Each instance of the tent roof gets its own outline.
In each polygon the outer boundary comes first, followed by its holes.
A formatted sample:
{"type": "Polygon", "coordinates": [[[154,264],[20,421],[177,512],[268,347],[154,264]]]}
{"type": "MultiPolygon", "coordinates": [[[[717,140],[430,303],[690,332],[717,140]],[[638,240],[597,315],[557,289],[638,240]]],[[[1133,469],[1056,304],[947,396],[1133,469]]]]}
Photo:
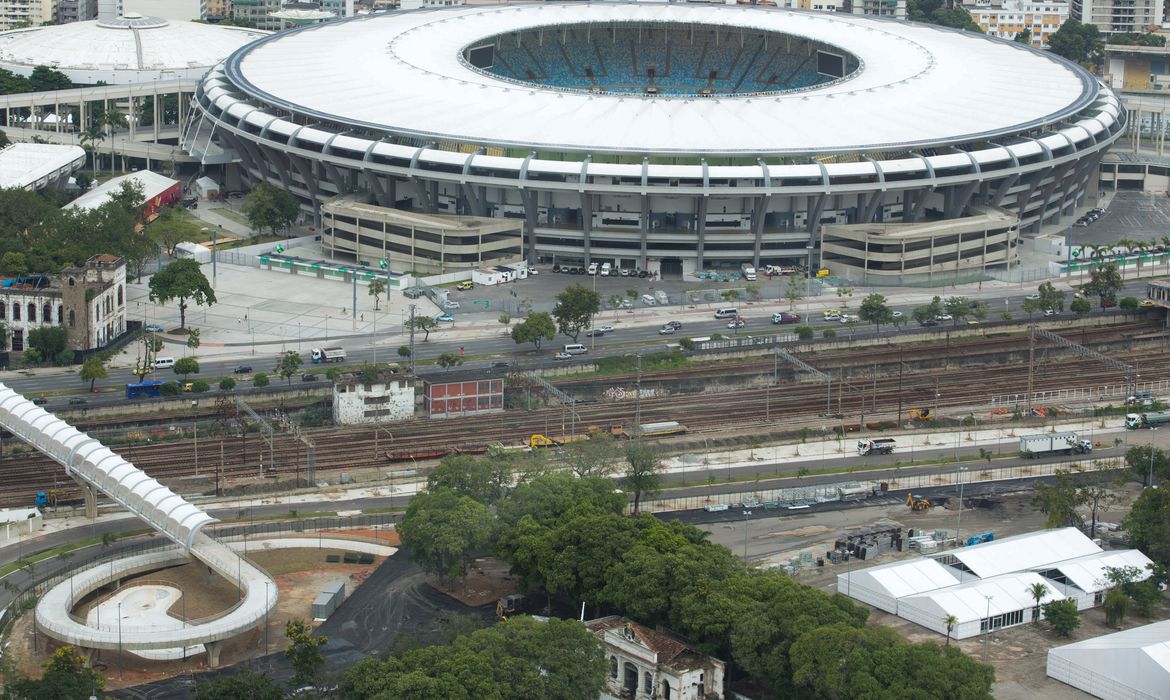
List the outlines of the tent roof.
{"type": "Polygon", "coordinates": [[[1148,578],[1150,572],[1147,566],[1152,563],[1150,559],[1138,550],[1116,550],[1101,552],[1058,563],[1042,568],[1059,570],[1071,584],[1083,591],[1093,593],[1108,589],[1111,585],[1106,578],[1105,568],[1110,567],[1116,568],[1129,566],[1137,568],[1142,572],[1140,579],[1148,578]]]}
{"type": "Polygon", "coordinates": [[[879,590],[894,598],[899,598],[959,584],[959,580],[951,571],[933,559],[917,558],[910,560],[895,562],[850,573],[851,584],[863,585],[869,588],[879,590]],[[863,579],[869,579],[870,583],[864,583],[863,579]]]}
{"type": "Polygon", "coordinates": [[[981,544],[949,551],[935,558],[952,556],[980,578],[987,578],[1003,574],[1034,569],[1066,560],[1101,553],[1102,549],[1074,527],[1028,533],[981,544]]]}
{"type": "Polygon", "coordinates": [[[202,176],[196,180],[196,184],[201,187],[205,187],[218,188],[220,184],[212,178],[207,176],[202,176]]]}
{"type": "Polygon", "coordinates": [[[113,178],[83,194],[64,208],[96,209],[107,202],[121,187],[124,182],[136,182],[142,185],[144,201],[148,202],[180,182],[148,170],[143,170],[113,178]]]}
{"type": "Polygon", "coordinates": [[[1009,574],[987,579],[981,579],[900,599],[900,604],[921,607],[934,607],[939,611],[938,620],[954,614],[960,624],[985,618],[989,612],[993,616],[1029,608],[1037,604],[1027,589],[1035,583],[1046,584],[1047,591],[1040,604],[1065,598],[1055,591],[1037,573],[1026,572],[1009,574]]]}
{"type": "Polygon", "coordinates": [[[1087,681],[1096,687],[1125,688],[1145,694],[1127,693],[1125,697],[1164,698],[1170,685],[1170,620],[1155,623],[1054,648],[1048,652],[1048,675],[1067,681],[1073,679],[1053,672],[1055,668],[1075,669],[1075,679],[1087,681]]]}

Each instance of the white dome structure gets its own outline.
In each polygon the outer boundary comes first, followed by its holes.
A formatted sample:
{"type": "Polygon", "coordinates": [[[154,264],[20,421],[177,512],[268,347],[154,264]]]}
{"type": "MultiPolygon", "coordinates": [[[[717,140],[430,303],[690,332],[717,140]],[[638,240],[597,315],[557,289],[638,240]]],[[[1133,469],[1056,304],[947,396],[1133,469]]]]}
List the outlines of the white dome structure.
{"type": "Polygon", "coordinates": [[[29,75],[37,65],[46,65],[62,72],[76,84],[129,84],[181,78],[198,78],[237,49],[269,33],[260,30],[179,21],[129,14],[118,19],[90,21],[0,32],[0,67],[20,75],[29,75]]]}

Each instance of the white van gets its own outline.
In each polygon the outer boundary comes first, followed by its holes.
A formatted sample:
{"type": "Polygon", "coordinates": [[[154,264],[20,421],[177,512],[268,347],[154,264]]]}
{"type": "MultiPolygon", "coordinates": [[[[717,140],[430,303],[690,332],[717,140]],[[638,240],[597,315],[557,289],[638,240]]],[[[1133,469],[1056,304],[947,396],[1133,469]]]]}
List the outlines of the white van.
{"type": "Polygon", "coordinates": [[[738,308],[728,307],[730,308],[722,308],[717,310],[714,315],[715,319],[732,318],[738,317],[738,308]]]}
{"type": "Polygon", "coordinates": [[[612,266],[610,262],[606,262],[601,265],[600,272],[601,276],[610,276],[612,271],[612,266]]]}
{"type": "Polygon", "coordinates": [[[594,262],[590,262],[585,272],[589,275],[596,275],[598,272],[598,263],[594,262]]]}
{"type": "Polygon", "coordinates": [[[153,361],[152,365],[154,369],[167,369],[172,368],[175,364],[175,358],[171,357],[158,357],[153,361]]]}
{"type": "Polygon", "coordinates": [[[748,281],[755,281],[757,277],[755,267],[748,263],[741,264],[741,271],[744,277],[748,281]]]}
{"type": "Polygon", "coordinates": [[[578,344],[566,344],[563,349],[567,354],[573,355],[584,354],[588,352],[588,348],[583,344],[576,343],[578,344]]]}

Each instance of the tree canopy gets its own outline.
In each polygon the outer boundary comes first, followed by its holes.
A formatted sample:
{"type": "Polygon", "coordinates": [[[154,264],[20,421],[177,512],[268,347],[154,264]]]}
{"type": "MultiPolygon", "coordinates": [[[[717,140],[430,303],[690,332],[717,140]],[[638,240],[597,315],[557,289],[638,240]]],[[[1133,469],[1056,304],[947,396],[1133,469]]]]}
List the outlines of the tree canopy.
{"type": "Polygon", "coordinates": [[[908,0],[907,7],[907,18],[912,21],[925,23],[982,33],[982,29],[973,21],[969,12],[957,3],[948,4],[942,0],[908,0]]]}
{"type": "Polygon", "coordinates": [[[489,548],[493,522],[486,506],[469,497],[446,488],[438,488],[434,492],[416,495],[411,501],[406,514],[398,526],[402,544],[410,553],[412,558],[426,571],[448,582],[462,578],[475,554],[489,548]]]}
{"type": "Polygon", "coordinates": [[[213,305],[217,300],[210,283],[200,269],[200,264],[193,259],[184,259],[173,262],[152,276],[149,283],[150,292],[149,296],[150,300],[166,304],[175,299],[179,300],[180,320],[180,328],[185,328],[185,315],[188,299],[193,299],[197,305],[213,305]]]}
{"type": "Polygon", "coordinates": [[[285,229],[292,225],[299,213],[299,206],[296,200],[291,194],[268,183],[264,182],[259,184],[245,199],[241,209],[254,229],[260,231],[267,229],[274,234],[280,229],[285,229]]]}
{"type": "Polygon", "coordinates": [[[13,696],[27,700],[85,700],[104,688],[104,678],[99,671],[89,666],[84,658],[71,646],[64,646],[57,649],[45,664],[41,679],[21,678],[12,683],[9,689],[13,696]]]}
{"type": "Polygon", "coordinates": [[[1090,23],[1083,23],[1071,18],[1064,22],[1057,31],[1048,37],[1048,43],[1050,51],[1071,61],[1082,64],[1099,64],[1104,55],[1104,44],[1098,27],[1090,23]]]}
{"type": "Polygon", "coordinates": [[[511,337],[517,344],[530,343],[534,345],[535,350],[539,351],[544,341],[555,339],[557,327],[550,313],[538,312],[531,314],[522,322],[513,327],[511,331],[511,337]]]}
{"type": "Polygon", "coordinates": [[[581,332],[591,325],[593,317],[600,311],[600,295],[584,286],[579,284],[569,286],[556,296],[556,304],[551,315],[556,321],[560,332],[576,342],[581,332]]]}
{"type": "Polygon", "coordinates": [[[1130,543],[1144,553],[1156,564],[1162,567],[1170,567],[1170,488],[1145,488],[1134,503],[1129,514],[1123,522],[1123,527],[1130,537],[1130,543]]]}
{"type": "Polygon", "coordinates": [[[1116,305],[1116,296],[1123,286],[1121,275],[1116,264],[1108,263],[1093,268],[1090,272],[1091,277],[1090,282],[1082,286],[1081,291],[1086,296],[1097,296],[1101,306],[1104,307],[1116,305]]]}
{"type": "Polygon", "coordinates": [[[893,311],[888,307],[886,297],[880,294],[875,293],[867,296],[862,300],[858,315],[861,320],[875,325],[875,330],[880,331],[881,324],[887,324],[893,322],[893,311]]]}

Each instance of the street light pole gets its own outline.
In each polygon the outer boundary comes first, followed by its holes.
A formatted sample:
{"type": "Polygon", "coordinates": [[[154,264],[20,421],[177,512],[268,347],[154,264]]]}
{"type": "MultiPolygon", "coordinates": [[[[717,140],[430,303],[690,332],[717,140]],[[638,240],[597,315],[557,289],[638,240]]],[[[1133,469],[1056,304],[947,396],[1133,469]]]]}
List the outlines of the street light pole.
{"type": "Polygon", "coordinates": [[[990,603],[994,596],[990,595],[985,595],[987,604],[986,611],[986,633],[984,639],[983,657],[982,659],[983,663],[987,663],[988,655],[988,647],[992,626],[992,621],[990,615],[990,603]]]}
{"type": "Polygon", "coordinates": [[[966,467],[959,467],[958,471],[959,487],[959,499],[956,530],[956,543],[957,545],[961,543],[961,518],[963,506],[964,473],[967,471],[966,467]]]}
{"type": "Polygon", "coordinates": [[[1155,439],[1156,427],[1151,427],[1150,454],[1150,458],[1148,483],[1151,488],[1154,486],[1153,471],[1154,459],[1155,439]]]}

